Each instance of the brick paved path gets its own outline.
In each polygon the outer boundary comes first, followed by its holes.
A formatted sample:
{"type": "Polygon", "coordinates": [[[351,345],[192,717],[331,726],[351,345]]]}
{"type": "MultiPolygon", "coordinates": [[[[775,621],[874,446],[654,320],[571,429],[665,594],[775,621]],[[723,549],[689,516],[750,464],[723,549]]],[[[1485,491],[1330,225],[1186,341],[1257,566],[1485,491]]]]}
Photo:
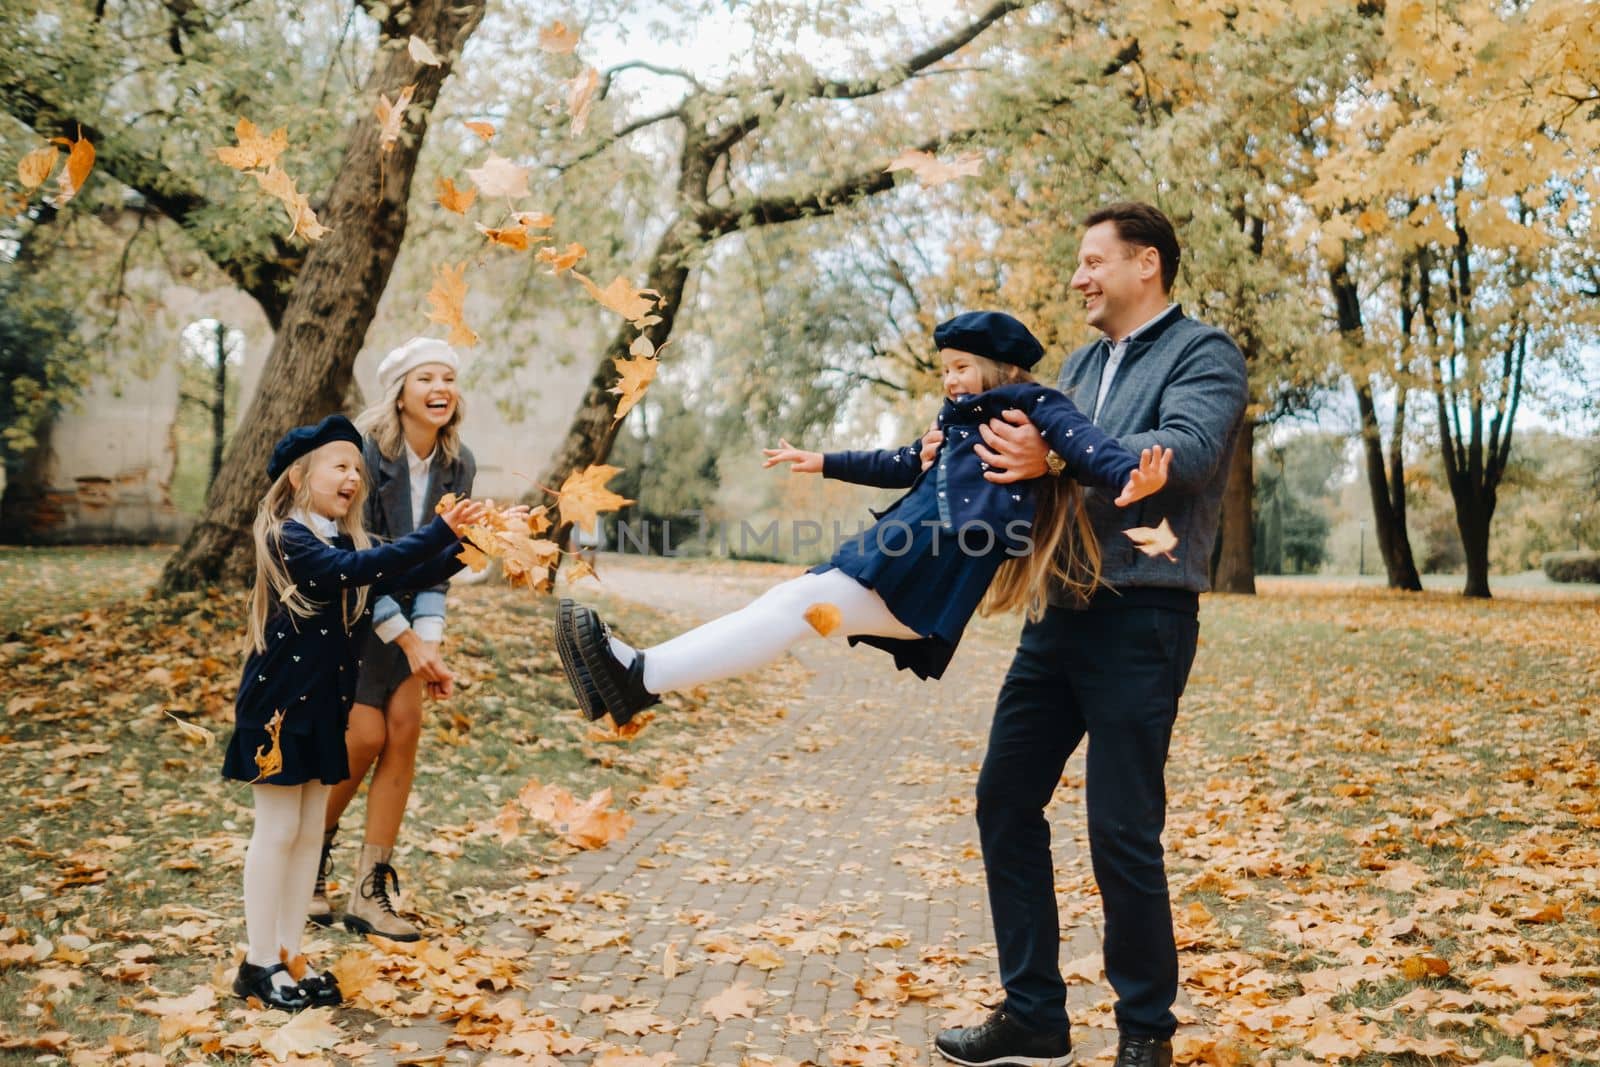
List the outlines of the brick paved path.
{"type": "MultiPolygon", "coordinates": [[[[793,693],[784,718],[763,717],[740,742],[707,756],[681,788],[647,793],[628,836],[609,848],[570,856],[561,875],[529,886],[529,914],[505,916],[488,937],[528,948],[526,1009],[553,1017],[573,1035],[638,1055],[616,1063],[688,1065],[941,1064],[930,1040],[941,1027],[978,1021],[1000,996],[971,799],[993,706],[1020,624],[1008,619],[972,627],[943,682],[921,682],[876,650],[835,641],[810,641],[766,679],[771,691],[793,693]],[[706,1003],[736,984],[762,993],[754,1017],[713,1018],[706,1003]]],[[[1099,907],[1088,865],[1081,804],[1082,752],[1070,763],[1051,810],[1073,1038],[1080,1062],[1110,1063],[1116,1036],[1100,961],[1099,907]]],[[[605,590],[665,611],[689,625],[742,606],[776,579],[746,570],[686,569],[613,557],[604,563],[605,590]]],[[[459,1049],[440,1055],[449,1025],[419,1019],[408,1027],[378,1026],[376,1041],[410,1041],[419,1051],[401,1062],[380,1050],[373,1062],[474,1063],[484,1058],[459,1049]]],[[[592,1049],[561,1062],[604,1062],[592,1049]]],[[[671,729],[668,709],[649,728],[671,729]]]]}

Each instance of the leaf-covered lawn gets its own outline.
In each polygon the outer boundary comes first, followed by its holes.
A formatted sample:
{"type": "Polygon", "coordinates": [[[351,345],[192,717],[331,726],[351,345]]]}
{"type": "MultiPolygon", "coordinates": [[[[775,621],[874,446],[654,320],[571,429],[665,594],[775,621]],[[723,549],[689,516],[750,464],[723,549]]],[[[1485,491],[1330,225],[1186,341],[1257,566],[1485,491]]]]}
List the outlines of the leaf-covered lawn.
{"type": "MultiPolygon", "coordinates": [[[[1190,1017],[1179,1038],[1180,1061],[1225,1064],[1583,1063],[1600,1061],[1600,601],[1528,599],[1475,603],[1444,595],[1271,587],[1259,598],[1207,597],[1201,647],[1170,761],[1169,863],[1190,1017]]],[[[712,747],[737,743],[769,690],[732,686],[672,703],[673,729],[648,729],[627,746],[592,739],[572,708],[549,640],[549,600],[486,585],[461,590],[452,609],[453,663],[468,679],[456,703],[430,711],[400,866],[411,902],[439,932],[422,950],[371,944],[336,933],[312,944],[360,997],[337,1028],[309,1012],[289,1027],[239,1006],[226,992],[242,931],[237,885],[250,818],[248,790],[216,778],[220,750],[187,737],[167,713],[226,732],[237,661],[238,602],[229,596],[129,603],[58,618],[0,645],[8,685],[0,727],[0,871],[0,1047],[94,1064],[121,1055],[136,1063],[328,1052],[351,1059],[388,1050],[381,1027],[409,1019],[444,1018],[457,1045],[548,1064],[589,1056],[594,1046],[514,1001],[551,945],[608,945],[626,901],[601,894],[573,911],[574,887],[556,876],[564,853],[621,825],[562,812],[561,788],[581,802],[609,786],[617,798],[592,809],[613,816],[643,787],[673,791],[712,747]],[[546,945],[499,937],[508,923],[538,930],[546,945]]],[[[1094,910],[1086,856],[1059,877],[1064,915],[1094,910]]],[[[672,621],[615,601],[605,610],[647,641],[677,630],[672,621]]],[[[633,566],[777,575],[793,568],[631,560],[633,566]]],[[[990,619],[971,635],[1003,657],[1017,622],[990,619]]],[[[740,1015],[754,992],[730,985],[708,1012],[740,1015]]],[[[1082,835],[1081,805],[1056,807],[1057,832],[1082,835]]],[[[946,809],[969,800],[973,782],[948,774],[946,809]]],[[[905,1000],[856,989],[876,1018],[905,1000]]],[[[1105,983],[1092,959],[1069,967],[1071,983],[1105,983]]],[[[608,1024],[626,1034],[678,1025],[671,1019],[635,1025],[620,1014],[608,1024]]],[[[1070,768],[1063,794],[1082,789],[1070,768]]]]}
{"type": "Polygon", "coordinates": [[[152,585],[171,549],[163,547],[113,547],[33,548],[0,546],[0,638],[42,615],[53,615],[90,608],[137,593],[152,585]]]}

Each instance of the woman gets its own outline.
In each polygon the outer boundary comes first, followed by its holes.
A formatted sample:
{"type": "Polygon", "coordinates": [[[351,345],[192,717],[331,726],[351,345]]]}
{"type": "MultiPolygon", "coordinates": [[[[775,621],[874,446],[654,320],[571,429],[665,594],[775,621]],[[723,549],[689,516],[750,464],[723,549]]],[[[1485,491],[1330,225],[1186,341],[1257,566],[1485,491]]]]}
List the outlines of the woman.
{"type": "MultiPolygon", "coordinates": [[[[318,878],[309,917],[321,926],[335,921],[325,888],[332,868],[332,848],[340,818],[371,769],[365,834],[354,886],[342,920],[348,929],[401,941],[418,941],[421,930],[394,911],[393,898],[400,886],[391,858],[412,786],[425,692],[441,699],[452,694],[452,677],[440,654],[448,582],[413,594],[379,597],[374,606],[372,631],[362,650],[356,693],[345,737],[351,776],[333,788],[328,800],[318,878]]],[[[389,353],[378,369],[379,400],[356,420],[364,435],[363,453],[370,482],[365,514],[367,529],[384,539],[397,539],[425,526],[444,494],[470,495],[475,473],[475,460],[458,438],[463,406],[455,383],[460,357],[443,341],[418,336],[389,353]]]]}

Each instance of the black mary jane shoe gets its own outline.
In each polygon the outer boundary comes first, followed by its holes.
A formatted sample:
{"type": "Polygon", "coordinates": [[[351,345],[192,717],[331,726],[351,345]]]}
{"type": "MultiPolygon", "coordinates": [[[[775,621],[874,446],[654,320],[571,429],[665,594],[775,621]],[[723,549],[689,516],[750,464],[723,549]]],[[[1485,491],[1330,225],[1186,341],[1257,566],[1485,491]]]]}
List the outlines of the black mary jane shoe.
{"type": "Polygon", "coordinates": [[[287,970],[284,964],[279,963],[264,967],[241,961],[233,986],[234,993],[245,1000],[255,999],[265,1007],[291,1012],[297,1012],[309,1006],[312,1000],[300,985],[281,987],[273,983],[273,975],[287,970]]]}
{"type": "Polygon", "coordinates": [[[580,611],[587,611],[568,598],[561,598],[558,605],[556,633],[558,655],[568,681],[586,718],[593,722],[608,713],[604,701],[594,684],[589,671],[578,653],[574,639],[575,626],[574,617],[580,611]]]}
{"type": "Polygon", "coordinates": [[[299,983],[299,988],[308,994],[310,1007],[331,1007],[341,1005],[344,999],[336,980],[331,973],[325,972],[308,971],[299,983]]]}

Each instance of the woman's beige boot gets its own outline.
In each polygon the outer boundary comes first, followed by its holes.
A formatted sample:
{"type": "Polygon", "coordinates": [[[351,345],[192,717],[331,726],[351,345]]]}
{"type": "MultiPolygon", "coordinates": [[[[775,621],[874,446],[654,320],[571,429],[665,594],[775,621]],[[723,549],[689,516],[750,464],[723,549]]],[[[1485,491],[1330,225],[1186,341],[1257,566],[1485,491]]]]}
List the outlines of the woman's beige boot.
{"type": "Polygon", "coordinates": [[[396,941],[408,942],[420,940],[421,932],[417,927],[397,914],[393,906],[393,897],[399,893],[399,880],[390,862],[392,848],[367,843],[363,845],[357,870],[360,880],[350,899],[343,921],[350,931],[362,934],[372,933],[396,941]]]}
{"type": "Polygon", "coordinates": [[[323,841],[314,893],[308,913],[308,919],[319,926],[326,927],[333,923],[334,917],[327,895],[327,883],[332,871],[332,848],[336,829],[324,831],[323,841]]]}

